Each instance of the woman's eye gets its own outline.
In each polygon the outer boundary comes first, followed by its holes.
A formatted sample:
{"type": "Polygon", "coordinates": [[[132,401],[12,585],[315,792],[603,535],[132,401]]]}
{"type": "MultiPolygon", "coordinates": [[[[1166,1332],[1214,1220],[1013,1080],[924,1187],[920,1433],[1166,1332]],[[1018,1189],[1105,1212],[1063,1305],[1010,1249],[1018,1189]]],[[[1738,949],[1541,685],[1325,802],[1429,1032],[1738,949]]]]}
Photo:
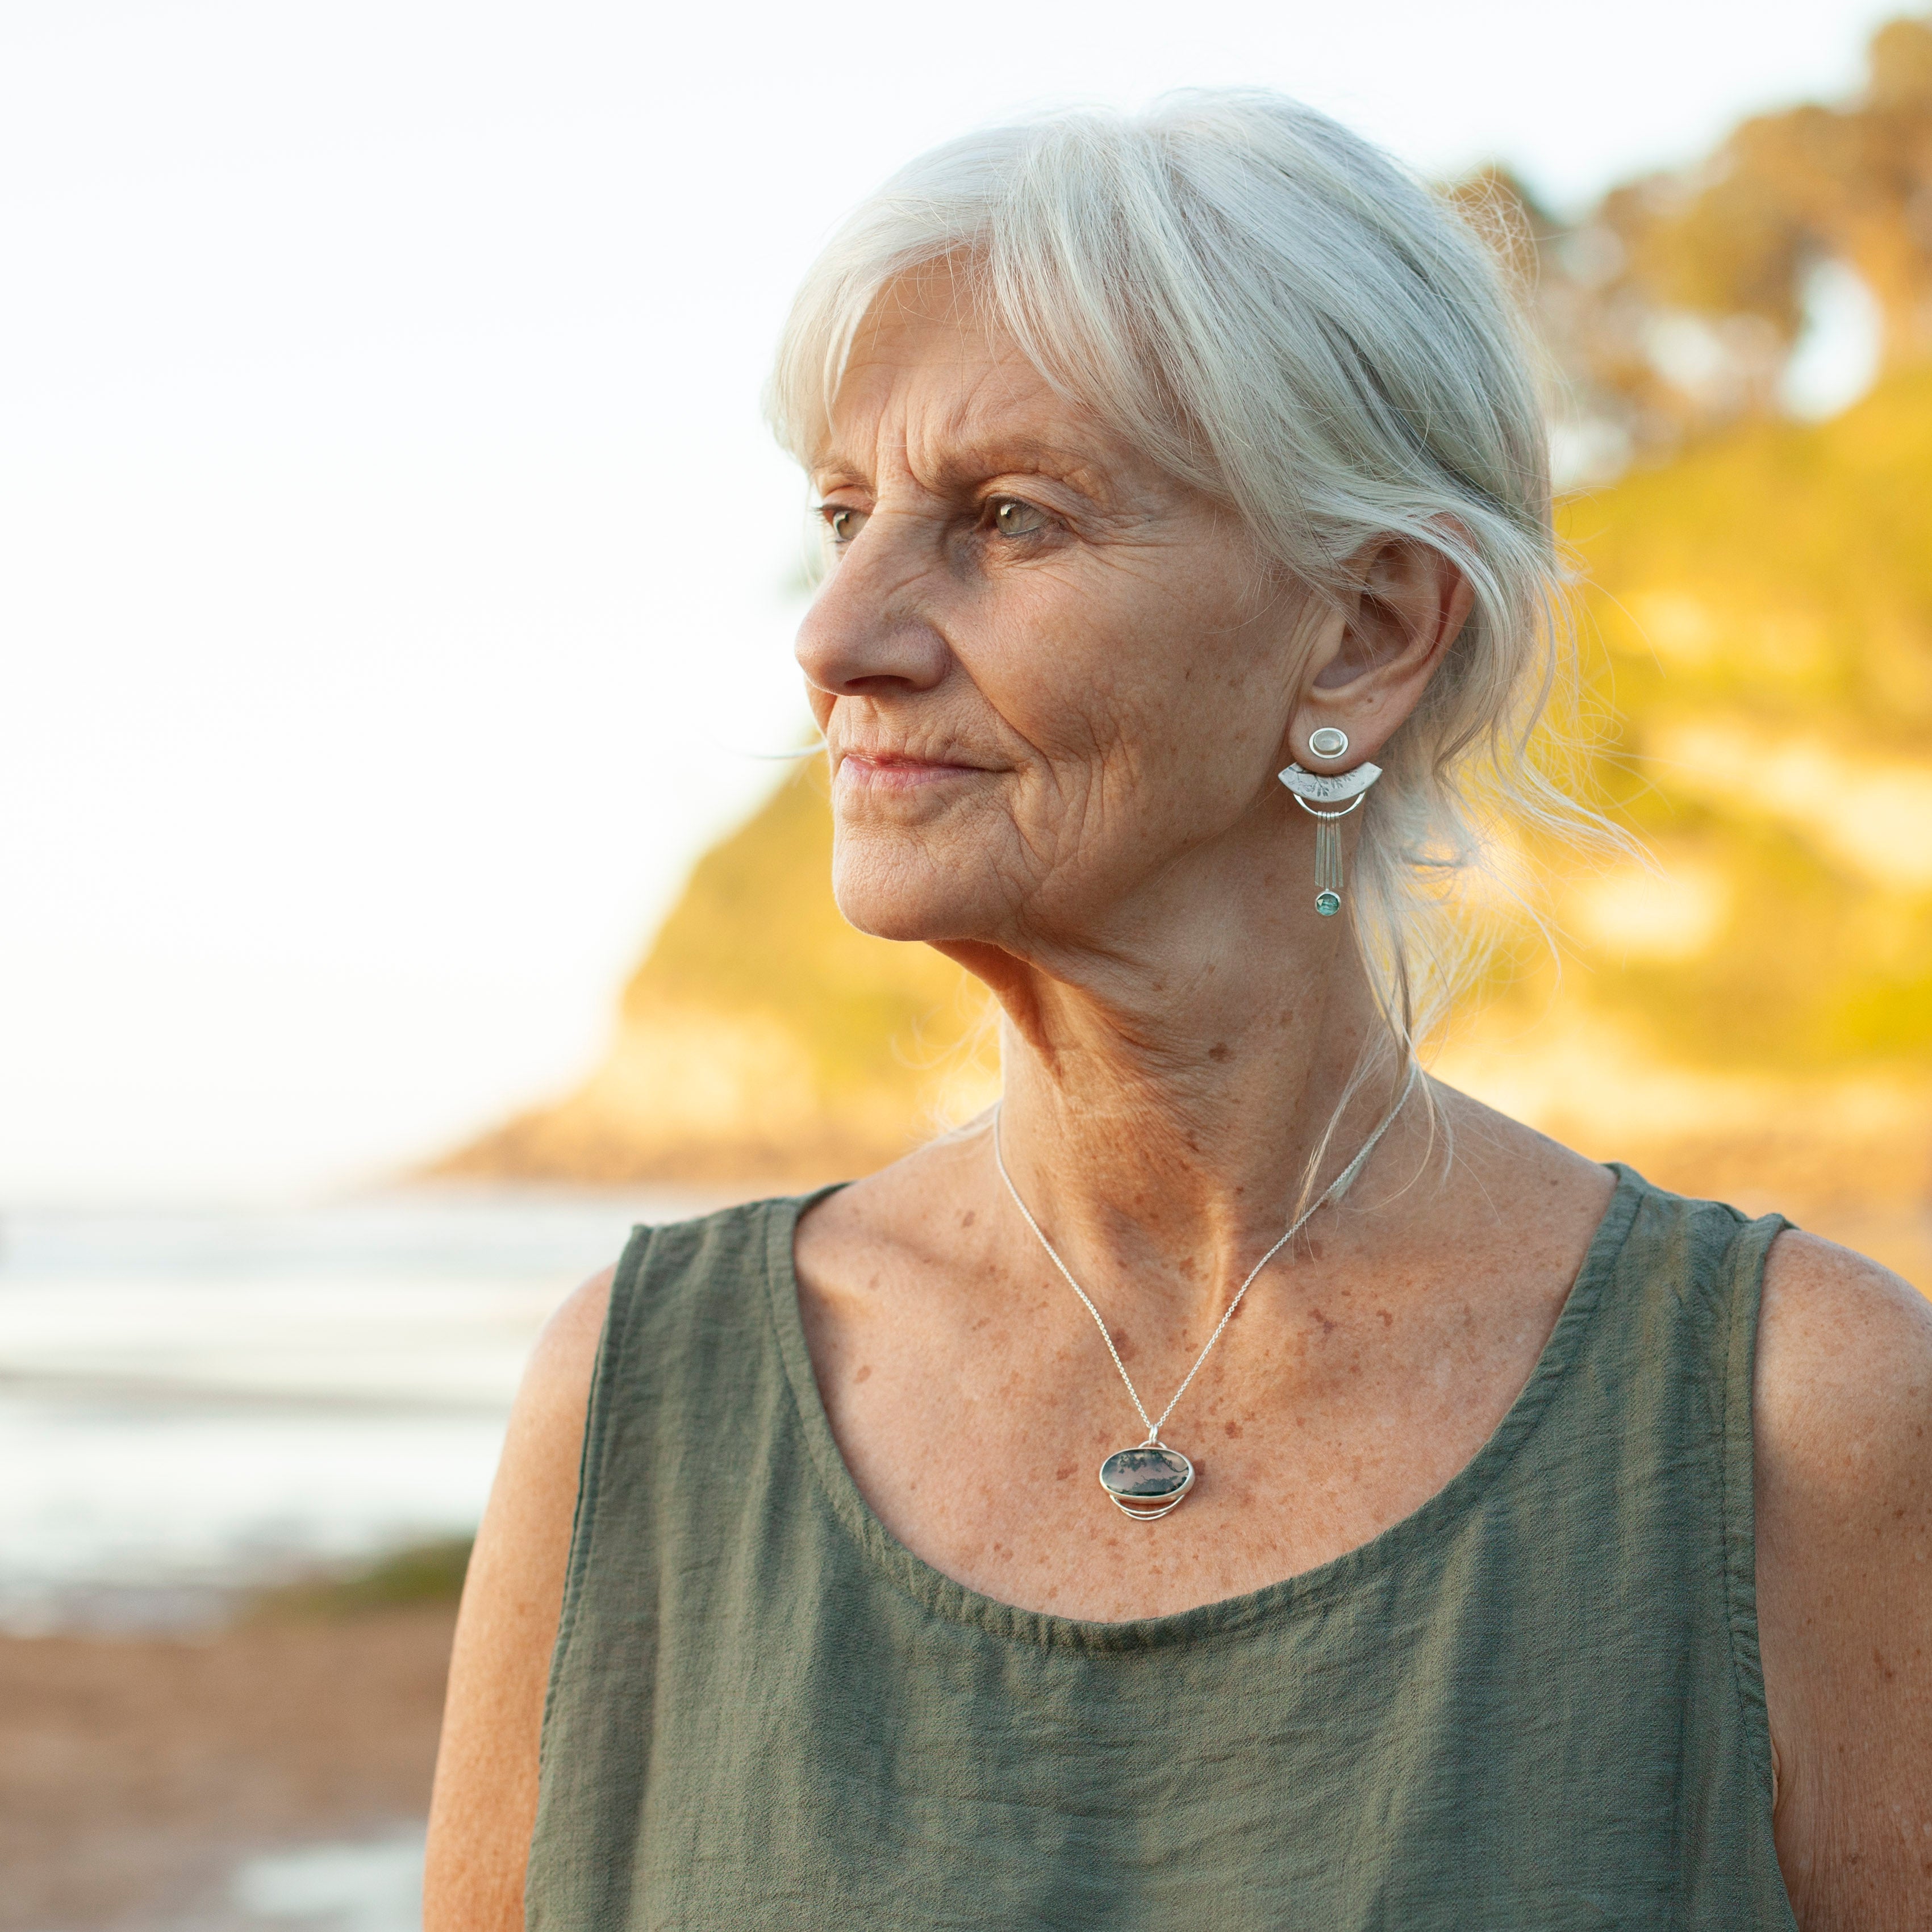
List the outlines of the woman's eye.
{"type": "Polygon", "coordinates": [[[847,506],[831,505],[822,506],[821,514],[835,542],[848,543],[855,538],[867,520],[867,512],[847,506]]]}
{"type": "Polygon", "coordinates": [[[990,506],[993,527],[1004,537],[1025,537],[1037,534],[1045,529],[1048,520],[1045,513],[1037,508],[1017,499],[994,499],[990,506]]]}

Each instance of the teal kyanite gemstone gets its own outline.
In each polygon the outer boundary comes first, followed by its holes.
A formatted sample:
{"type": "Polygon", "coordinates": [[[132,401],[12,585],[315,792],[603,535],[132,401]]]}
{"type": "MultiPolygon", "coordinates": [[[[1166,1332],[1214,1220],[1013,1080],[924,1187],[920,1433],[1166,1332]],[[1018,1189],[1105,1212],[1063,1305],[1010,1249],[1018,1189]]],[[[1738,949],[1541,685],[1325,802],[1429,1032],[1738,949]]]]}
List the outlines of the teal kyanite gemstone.
{"type": "Polygon", "coordinates": [[[1334,916],[1340,910],[1341,902],[1339,895],[1331,890],[1324,890],[1318,894],[1316,899],[1316,910],[1323,917],[1334,916]]]}

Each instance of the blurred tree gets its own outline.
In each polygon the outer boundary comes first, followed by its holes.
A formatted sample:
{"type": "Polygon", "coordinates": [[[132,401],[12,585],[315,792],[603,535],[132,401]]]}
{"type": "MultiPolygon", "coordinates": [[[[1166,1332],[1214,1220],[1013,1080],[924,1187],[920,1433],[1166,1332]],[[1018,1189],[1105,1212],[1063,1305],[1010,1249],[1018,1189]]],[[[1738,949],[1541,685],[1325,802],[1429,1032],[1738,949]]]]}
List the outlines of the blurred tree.
{"type": "Polygon", "coordinates": [[[1561,222],[1504,172],[1489,170],[1451,192],[1504,245],[1553,364],[1558,475],[1566,482],[1604,481],[1633,457],[1666,455],[1690,436],[1774,410],[1784,370],[1807,322],[1808,293],[1822,264],[1841,263],[1869,290],[1882,322],[1882,368],[1895,370],[1932,355],[1932,18],[1903,18],[1883,26],[1871,41],[1866,89],[1840,106],[1809,104],[1745,122],[1698,166],[1621,185],[1576,224],[1561,222]]]}

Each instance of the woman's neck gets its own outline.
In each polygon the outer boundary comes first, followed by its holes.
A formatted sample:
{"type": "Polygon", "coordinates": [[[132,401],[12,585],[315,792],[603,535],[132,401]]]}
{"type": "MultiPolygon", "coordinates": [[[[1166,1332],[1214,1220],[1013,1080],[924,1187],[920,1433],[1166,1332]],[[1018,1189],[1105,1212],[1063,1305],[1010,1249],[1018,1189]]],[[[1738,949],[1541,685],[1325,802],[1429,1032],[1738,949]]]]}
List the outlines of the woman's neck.
{"type": "Polygon", "coordinates": [[[1321,933],[1328,956],[1318,963],[1290,944],[1238,970],[1234,959],[1125,961],[1118,953],[1077,978],[1058,960],[1051,971],[1008,958],[1005,972],[985,974],[1004,1006],[1002,1146],[1013,1180],[1075,1274],[1110,1282],[1138,1282],[1171,1306],[1175,1292],[1198,1294],[1205,1310],[1218,1310],[1303,1204],[1330,1183],[1347,1166],[1395,1102],[1408,1070],[1392,1055],[1352,1095],[1349,1084],[1384,1024],[1346,934],[1321,933]]]}

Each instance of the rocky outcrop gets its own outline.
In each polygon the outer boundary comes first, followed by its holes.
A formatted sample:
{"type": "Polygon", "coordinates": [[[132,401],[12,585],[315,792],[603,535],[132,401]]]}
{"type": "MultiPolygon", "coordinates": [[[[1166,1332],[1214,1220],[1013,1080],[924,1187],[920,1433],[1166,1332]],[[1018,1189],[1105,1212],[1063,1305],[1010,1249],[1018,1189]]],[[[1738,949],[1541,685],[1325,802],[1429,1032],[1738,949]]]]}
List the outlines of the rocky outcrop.
{"type": "Polygon", "coordinates": [[[436,1166],[436,1174],[596,1183],[812,1181],[866,1172],[896,1157],[916,1138],[977,1110],[992,1094],[990,1044],[984,1002],[967,976],[926,946],[890,944],[856,932],[839,916],[829,889],[832,829],[821,766],[816,760],[788,778],[758,814],[706,856],[625,994],[608,1057],[579,1090],[512,1120],[436,1166]]]}

